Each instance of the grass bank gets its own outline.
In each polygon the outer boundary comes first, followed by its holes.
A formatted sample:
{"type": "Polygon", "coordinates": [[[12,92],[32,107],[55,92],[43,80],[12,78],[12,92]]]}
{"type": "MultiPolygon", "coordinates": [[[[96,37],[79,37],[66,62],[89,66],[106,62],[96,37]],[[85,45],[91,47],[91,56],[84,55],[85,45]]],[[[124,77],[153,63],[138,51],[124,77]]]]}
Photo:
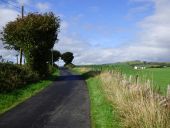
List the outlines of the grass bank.
{"type": "Polygon", "coordinates": [[[103,90],[102,89],[102,83],[99,78],[98,75],[100,75],[93,72],[88,72],[88,69],[78,68],[74,68],[73,71],[79,73],[83,75],[86,80],[89,93],[90,99],[90,106],[91,120],[92,128],[120,128],[120,122],[118,114],[116,110],[112,104],[106,97],[103,90]]]}
{"type": "Polygon", "coordinates": [[[5,112],[19,104],[27,99],[31,97],[45,88],[49,86],[56,77],[57,76],[59,75],[59,70],[56,70],[48,79],[39,81],[38,83],[30,84],[21,88],[16,89],[9,92],[0,93],[0,114],[4,113],[5,112]]]}
{"type": "Polygon", "coordinates": [[[91,112],[93,128],[117,128],[121,127],[126,128],[170,128],[170,121],[169,123],[170,115],[170,102],[167,97],[163,96],[158,93],[152,88],[152,84],[148,81],[137,83],[133,81],[133,77],[125,77],[125,75],[120,72],[116,70],[94,70],[90,67],[86,68],[77,68],[78,72],[83,72],[82,76],[83,75],[87,82],[91,101],[91,112]]]}

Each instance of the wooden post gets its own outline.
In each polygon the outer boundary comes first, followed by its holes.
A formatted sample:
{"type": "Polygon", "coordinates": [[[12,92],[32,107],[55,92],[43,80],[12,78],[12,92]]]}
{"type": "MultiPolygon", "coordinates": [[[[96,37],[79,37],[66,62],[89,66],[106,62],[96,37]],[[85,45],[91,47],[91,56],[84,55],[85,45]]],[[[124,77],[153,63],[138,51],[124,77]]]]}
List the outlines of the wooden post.
{"type": "Polygon", "coordinates": [[[17,63],[18,65],[18,54],[16,55],[17,63]]]}
{"type": "Polygon", "coordinates": [[[51,59],[52,66],[53,68],[53,62],[54,64],[53,59],[53,48],[51,49],[52,59],[51,57],[52,61],[51,59]]]}
{"type": "Polygon", "coordinates": [[[136,75],[136,85],[138,85],[138,77],[140,76],[136,75]]]}
{"type": "MultiPolygon", "coordinates": [[[[23,52],[21,47],[20,50],[20,65],[22,65],[22,52],[23,52]]],[[[22,4],[22,6],[21,10],[22,8],[21,13],[23,19],[24,16],[24,6],[22,4]]]]}
{"type": "Polygon", "coordinates": [[[130,75],[129,78],[129,83],[132,83],[132,75],[130,75]]]}

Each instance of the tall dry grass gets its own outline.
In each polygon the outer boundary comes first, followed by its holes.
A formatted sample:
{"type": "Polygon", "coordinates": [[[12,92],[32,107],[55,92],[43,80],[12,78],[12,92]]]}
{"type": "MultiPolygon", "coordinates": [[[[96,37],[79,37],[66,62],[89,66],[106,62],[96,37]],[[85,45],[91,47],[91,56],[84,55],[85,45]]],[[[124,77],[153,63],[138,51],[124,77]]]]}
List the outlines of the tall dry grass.
{"type": "Polygon", "coordinates": [[[115,107],[116,106],[119,112],[121,120],[122,120],[122,126],[126,128],[170,128],[170,108],[167,108],[169,107],[162,104],[165,102],[161,102],[165,99],[164,98],[154,92],[149,81],[144,82],[146,83],[141,84],[138,82],[132,82],[134,81],[132,77],[128,78],[126,76],[122,76],[120,73],[116,72],[105,72],[100,74],[100,78],[103,84],[103,88],[108,98],[112,103],[115,107]]]}

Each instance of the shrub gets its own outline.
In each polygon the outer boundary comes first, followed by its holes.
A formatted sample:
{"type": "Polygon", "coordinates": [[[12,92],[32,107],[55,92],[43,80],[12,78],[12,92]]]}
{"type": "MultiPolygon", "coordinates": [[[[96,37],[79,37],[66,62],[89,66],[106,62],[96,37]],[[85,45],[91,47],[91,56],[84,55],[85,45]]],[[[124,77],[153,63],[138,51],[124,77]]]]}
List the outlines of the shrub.
{"type": "Polygon", "coordinates": [[[21,67],[21,66],[11,64],[7,63],[0,63],[0,91],[6,91],[14,89],[20,87],[29,83],[35,82],[39,80],[39,75],[35,72],[31,71],[28,67],[24,66],[21,67]]]}
{"type": "MultiPolygon", "coordinates": [[[[39,13],[30,13],[26,16],[23,18],[17,18],[13,21],[7,23],[3,30],[2,34],[2,38],[3,42],[7,48],[18,50],[21,48],[23,49],[27,64],[31,70],[38,72],[41,77],[46,77],[48,74],[48,66],[46,62],[50,60],[48,54],[50,50],[51,50],[58,39],[58,35],[60,26],[60,18],[55,16],[52,12],[48,12],[50,13],[43,13],[45,14],[39,13]]],[[[55,55],[54,53],[54,57],[55,59],[55,55]]]]}

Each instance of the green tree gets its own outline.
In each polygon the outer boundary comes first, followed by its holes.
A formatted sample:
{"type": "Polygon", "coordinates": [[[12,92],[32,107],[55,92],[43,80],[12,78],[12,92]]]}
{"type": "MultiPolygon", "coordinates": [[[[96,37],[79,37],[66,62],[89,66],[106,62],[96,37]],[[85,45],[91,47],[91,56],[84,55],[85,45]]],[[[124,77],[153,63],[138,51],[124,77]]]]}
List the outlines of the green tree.
{"type": "Polygon", "coordinates": [[[71,64],[74,58],[73,53],[69,52],[66,52],[61,55],[61,59],[65,62],[65,65],[71,64]]]}
{"type": "Polygon", "coordinates": [[[45,75],[48,71],[47,64],[48,58],[49,60],[48,54],[49,50],[53,47],[57,39],[59,31],[60,24],[60,20],[58,16],[57,18],[52,12],[48,13],[41,14],[35,13],[31,13],[26,16],[23,18],[18,18],[14,21],[10,22],[4,27],[2,35],[3,35],[3,39],[4,43],[8,48],[17,49],[22,48],[24,51],[25,56],[27,64],[29,65],[32,70],[36,71],[40,74],[45,75]]]}
{"type": "Polygon", "coordinates": [[[59,51],[55,50],[51,51],[49,51],[48,56],[49,56],[48,61],[51,65],[53,61],[53,63],[54,63],[60,59],[61,55],[61,53],[59,51]]]}

